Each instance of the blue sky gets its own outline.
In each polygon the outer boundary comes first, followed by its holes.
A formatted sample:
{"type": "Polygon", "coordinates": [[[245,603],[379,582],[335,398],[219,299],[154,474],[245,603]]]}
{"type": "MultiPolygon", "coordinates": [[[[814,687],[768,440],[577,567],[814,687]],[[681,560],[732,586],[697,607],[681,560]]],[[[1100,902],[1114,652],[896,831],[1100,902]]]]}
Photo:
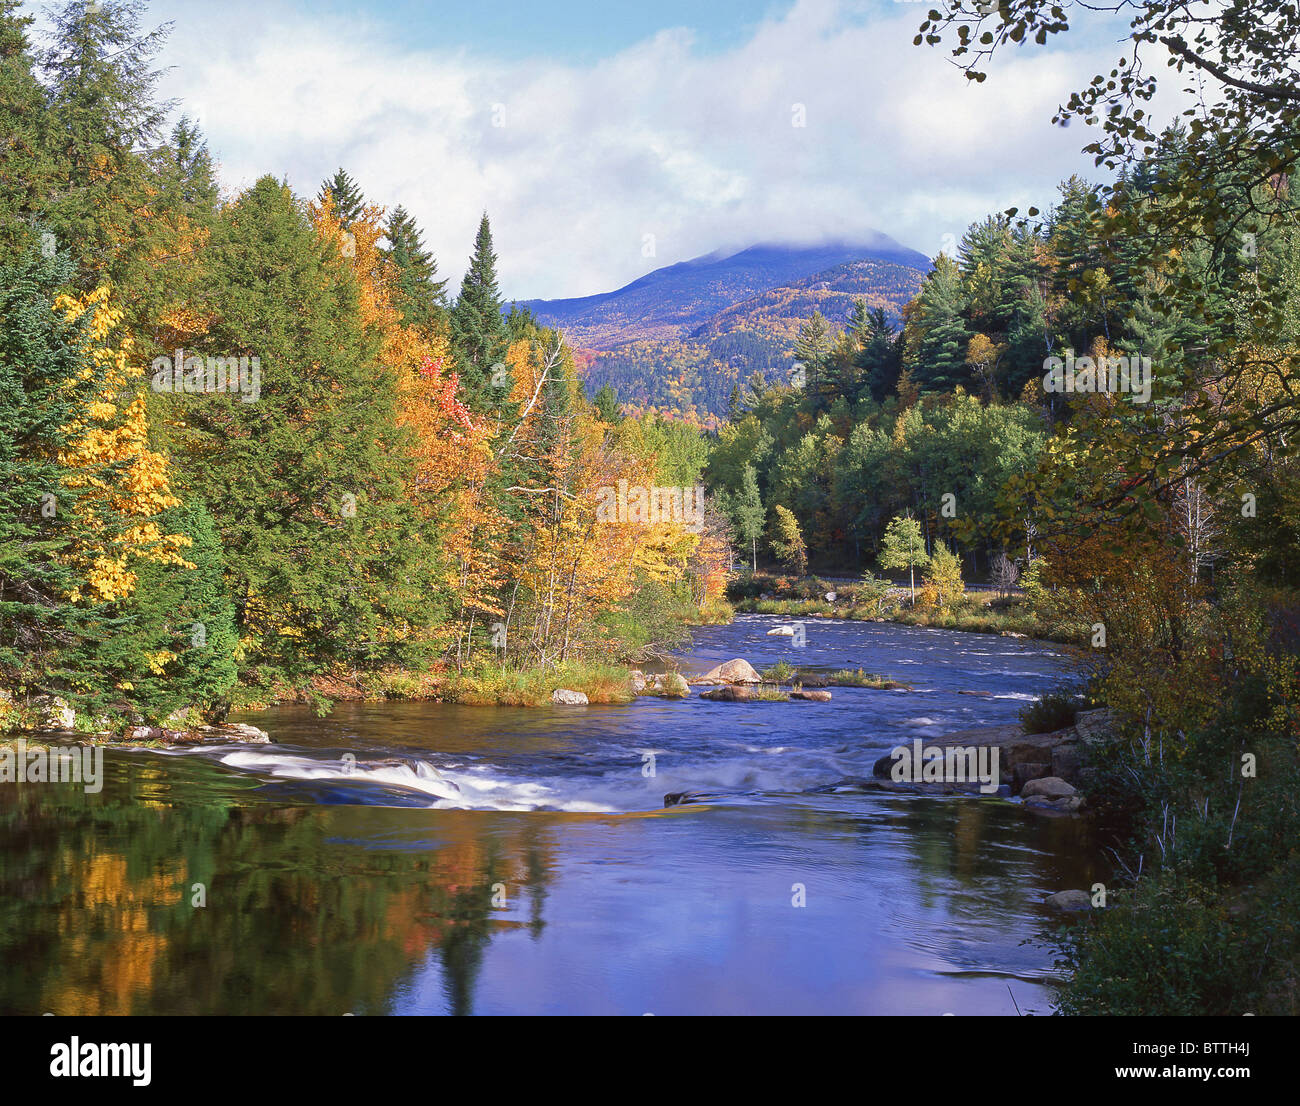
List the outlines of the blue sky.
{"type": "Polygon", "coordinates": [[[818,0],[627,3],[380,3],[153,0],[148,21],[175,23],[161,62],[170,67],[161,90],[200,122],[231,195],[269,172],[308,196],[341,164],[373,200],[411,210],[453,289],[460,279],[481,211],[492,218],[503,291],[511,298],[574,296],[610,290],[661,266],[717,250],[767,241],[803,242],[882,231],[929,256],[951,247],[970,222],[1009,206],[1051,205],[1057,182],[1073,173],[1097,178],[1090,160],[1080,154],[1087,128],[1051,126],[1053,110],[1119,54],[1113,26],[1075,32],[1045,48],[1013,50],[998,60],[984,85],[967,82],[942,49],[913,47],[912,38],[928,4],[887,0],[818,0]]]}

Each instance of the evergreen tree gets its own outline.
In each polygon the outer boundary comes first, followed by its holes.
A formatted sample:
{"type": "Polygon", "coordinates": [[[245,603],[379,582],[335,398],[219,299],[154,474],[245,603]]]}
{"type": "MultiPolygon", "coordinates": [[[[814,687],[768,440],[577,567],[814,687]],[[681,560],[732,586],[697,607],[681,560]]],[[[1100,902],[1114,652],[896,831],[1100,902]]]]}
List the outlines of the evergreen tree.
{"type": "Polygon", "coordinates": [[[33,18],[18,14],[21,0],[0,0],[0,252],[9,257],[21,255],[23,241],[30,232],[32,219],[43,209],[53,184],[54,165],[50,151],[49,118],[46,109],[46,94],[35,74],[26,33],[33,18]]]}
{"type": "Polygon", "coordinates": [[[356,183],[341,166],[334,175],[323,182],[317,195],[317,201],[323,204],[328,198],[332,203],[335,213],[344,229],[348,228],[361,214],[365,206],[365,199],[356,183]]]}
{"type": "Polygon", "coordinates": [[[55,188],[43,214],[62,248],[70,250],[82,269],[79,286],[87,291],[107,278],[116,288],[131,287],[159,241],[149,204],[155,190],[143,152],[153,147],[170,104],[154,100],[160,72],[152,67],[166,35],[165,27],[146,33],[139,28],[145,0],[106,0],[93,4],[70,0],[53,15],[54,41],[39,59],[49,96],[49,134],[58,136],[53,142],[55,188]]]}
{"type": "Polygon", "coordinates": [[[84,364],[81,350],[87,318],[77,325],[67,324],[52,306],[58,288],[72,278],[75,269],[65,254],[47,258],[33,241],[19,260],[0,267],[0,666],[7,688],[31,682],[45,692],[72,687],[76,674],[68,666],[67,649],[79,638],[93,631],[94,614],[68,601],[80,578],[59,554],[71,544],[77,522],[77,489],[65,486],[58,454],[70,445],[69,426],[98,381],[79,381],[84,364]]]}
{"type": "Polygon", "coordinates": [[[966,305],[957,265],[946,255],[941,253],[915,302],[915,311],[911,320],[917,331],[909,366],[922,391],[950,391],[959,385],[969,385],[971,376],[965,362],[970,333],[962,313],[966,305]]]}
{"type": "Polygon", "coordinates": [[[445,280],[436,280],[437,266],[431,253],[425,248],[422,234],[414,218],[399,204],[390,214],[386,226],[386,236],[389,244],[386,254],[397,270],[395,302],[405,324],[425,329],[441,318],[445,310],[445,280]]]}
{"type": "Polygon", "coordinates": [[[506,330],[501,313],[502,304],[497,282],[496,261],[488,217],[485,212],[481,219],[468,269],[463,279],[459,295],[451,314],[451,334],[462,371],[462,378],[471,394],[483,403],[490,382],[492,368],[504,355],[506,330]]]}
{"type": "Polygon", "coordinates": [[[250,640],[254,679],[300,686],[332,662],[382,658],[399,650],[411,631],[426,624],[436,590],[404,487],[407,445],[396,424],[395,383],[378,358],[378,338],[360,324],[357,281],[348,262],[316,235],[302,205],[271,177],[262,178],[223,213],[212,242],[207,300],[219,306],[204,343],[217,356],[259,358],[261,393],[185,395],[176,400],[184,427],[176,446],[184,454],[191,495],[201,499],[220,528],[240,636],[250,640]]]}
{"type": "Polygon", "coordinates": [[[615,425],[623,419],[616,391],[609,383],[604,383],[593,398],[593,403],[602,421],[611,425],[615,425]]]}

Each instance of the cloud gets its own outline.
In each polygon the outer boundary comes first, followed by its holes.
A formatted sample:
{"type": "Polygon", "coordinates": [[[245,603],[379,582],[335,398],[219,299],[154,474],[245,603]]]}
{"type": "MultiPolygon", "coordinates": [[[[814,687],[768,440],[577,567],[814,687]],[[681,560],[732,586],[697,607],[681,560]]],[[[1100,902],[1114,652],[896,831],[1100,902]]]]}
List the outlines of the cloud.
{"type": "Polygon", "coordinates": [[[775,240],[808,240],[877,228],[930,255],[973,220],[1008,206],[1051,203],[1057,181],[1073,172],[1096,173],[1080,153],[1086,129],[1052,127],[1054,107],[1114,61],[1116,45],[1085,39],[1075,48],[1022,49],[1000,56],[985,84],[969,83],[942,50],[911,45],[924,7],[901,2],[862,9],[828,0],[803,0],[760,23],[746,40],[723,51],[700,49],[689,29],[673,27],[593,63],[577,64],[543,56],[499,58],[451,43],[435,49],[404,44],[386,24],[367,17],[327,17],[251,7],[180,11],[163,60],[173,66],[164,88],[200,119],[229,188],[245,187],[264,172],[284,176],[304,195],[342,164],[377,202],[405,205],[419,220],[443,273],[458,282],[481,211],[492,217],[503,289],[511,297],[582,295],[613,288],[654,268],[719,248],[775,240]]]}

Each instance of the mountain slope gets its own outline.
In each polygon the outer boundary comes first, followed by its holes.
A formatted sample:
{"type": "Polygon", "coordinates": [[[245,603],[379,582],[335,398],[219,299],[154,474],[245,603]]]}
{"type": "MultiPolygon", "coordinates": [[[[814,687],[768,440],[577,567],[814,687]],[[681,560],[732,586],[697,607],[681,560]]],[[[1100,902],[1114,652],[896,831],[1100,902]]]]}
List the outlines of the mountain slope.
{"type": "Polygon", "coordinates": [[[877,232],[853,242],[841,241],[812,246],[762,244],[731,254],[715,253],[658,269],[615,291],[576,299],[523,301],[543,324],[562,328],[571,345],[591,350],[610,350],[635,341],[682,339],[710,321],[716,314],[768,291],[797,283],[850,262],[869,260],[925,271],[931,266],[926,257],[877,232]]]}

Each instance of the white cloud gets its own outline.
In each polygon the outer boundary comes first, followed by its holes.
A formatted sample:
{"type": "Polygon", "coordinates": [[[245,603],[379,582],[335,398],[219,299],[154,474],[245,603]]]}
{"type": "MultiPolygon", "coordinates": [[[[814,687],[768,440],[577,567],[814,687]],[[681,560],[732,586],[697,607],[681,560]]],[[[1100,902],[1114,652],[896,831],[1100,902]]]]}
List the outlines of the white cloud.
{"type": "Polygon", "coordinates": [[[699,50],[688,30],[670,29],[589,66],[536,57],[520,61],[472,55],[452,44],[436,51],[394,44],[390,29],[362,19],[296,18],[286,11],[208,10],[180,11],[164,60],[175,66],[164,87],[201,120],[228,187],[244,187],[265,172],[282,175],[306,195],[341,163],[377,202],[405,205],[420,221],[443,274],[458,282],[481,210],[492,216],[504,292],[511,297],[582,295],[613,288],[653,268],[724,246],[767,240],[846,236],[873,226],[928,254],[990,210],[1052,201],[1056,182],[1071,172],[1091,173],[1091,162],[1078,153],[1087,133],[1049,125],[1056,104],[1114,61],[1116,46],[1091,42],[1077,49],[1024,49],[1000,57],[984,85],[969,83],[942,50],[911,45],[924,6],[884,3],[863,18],[831,0],[807,0],[761,24],[747,41],[723,53],[699,50]],[[655,234],[656,257],[642,256],[644,234],[655,234]],[[806,111],[806,127],[791,126],[797,104],[806,111]],[[493,105],[503,105],[505,126],[493,127],[493,105]]]}

